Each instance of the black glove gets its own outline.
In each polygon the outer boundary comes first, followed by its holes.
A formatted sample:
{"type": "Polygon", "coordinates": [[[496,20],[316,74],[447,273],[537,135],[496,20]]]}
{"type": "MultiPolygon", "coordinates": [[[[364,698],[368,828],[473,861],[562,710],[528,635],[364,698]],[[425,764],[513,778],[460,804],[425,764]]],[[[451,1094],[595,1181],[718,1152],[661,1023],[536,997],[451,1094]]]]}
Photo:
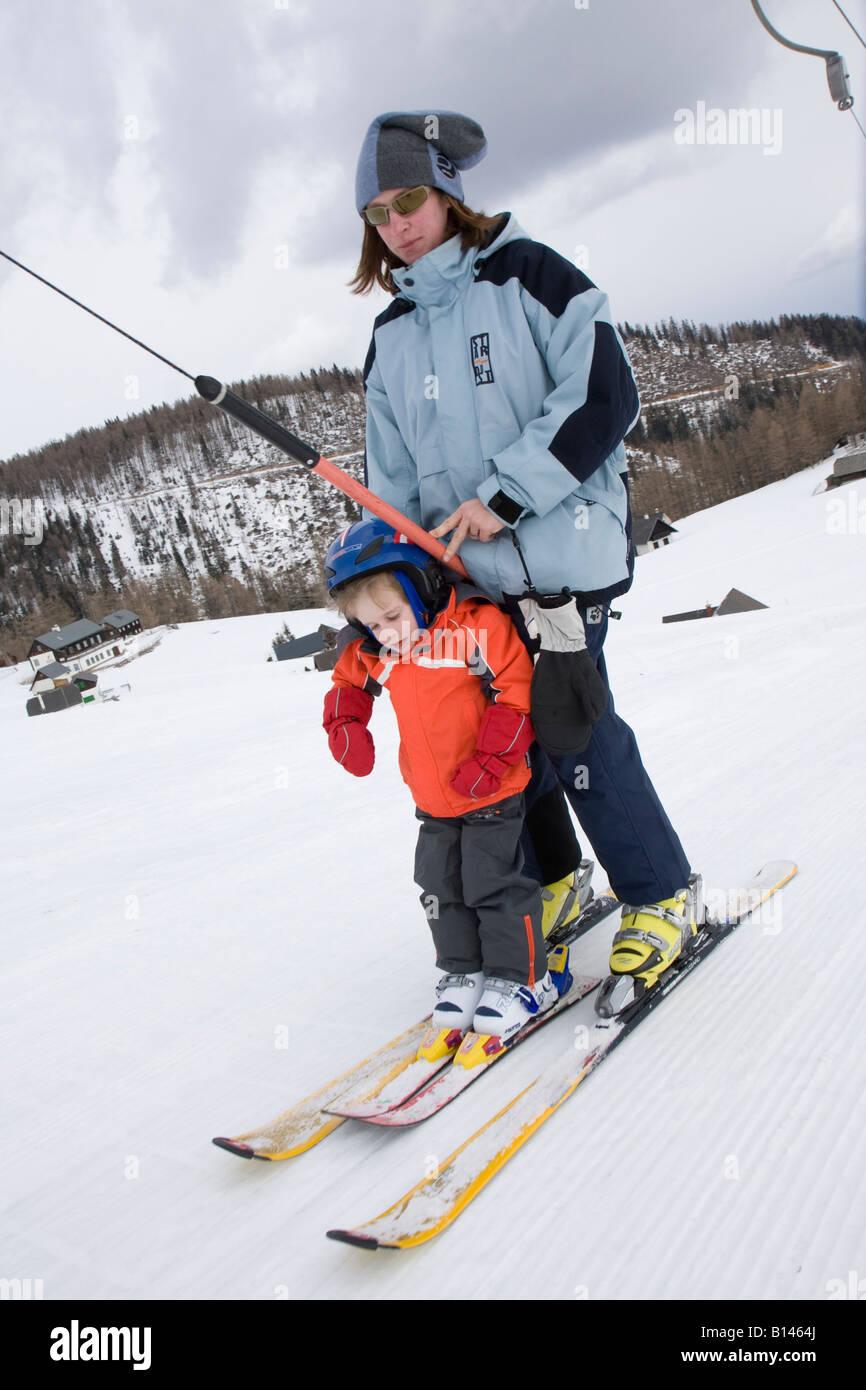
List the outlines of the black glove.
{"type": "Polygon", "coordinates": [[[531,721],[538,741],[551,756],[579,754],[589,745],[593,725],[606,710],[608,693],[605,683],[588,651],[572,652],[547,651],[542,649],[536,661],[531,684],[531,721]]]}
{"type": "Polygon", "coordinates": [[[530,636],[539,638],[539,645],[531,685],[531,720],[538,741],[550,756],[572,755],[582,753],[590,741],[592,726],[602,715],[607,707],[608,689],[586,647],[583,625],[574,600],[558,597],[548,603],[524,600],[520,603],[530,636]]]}

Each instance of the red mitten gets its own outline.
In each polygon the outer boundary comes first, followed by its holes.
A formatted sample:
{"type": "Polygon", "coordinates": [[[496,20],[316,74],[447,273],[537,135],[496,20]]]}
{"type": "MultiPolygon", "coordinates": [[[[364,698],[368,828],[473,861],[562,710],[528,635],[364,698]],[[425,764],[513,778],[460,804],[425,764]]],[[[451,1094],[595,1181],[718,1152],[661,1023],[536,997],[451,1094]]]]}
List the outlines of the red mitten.
{"type": "Polygon", "coordinates": [[[371,695],[353,686],[333,686],[325,697],[323,727],[328,735],[330,750],[335,760],[355,776],[366,776],[372,771],[375,755],[373,739],[366,727],[372,712],[373,700],[371,695]]]}
{"type": "Polygon", "coordinates": [[[451,787],[460,794],[475,799],[481,799],[497,793],[501,786],[501,779],[507,768],[520,762],[533,742],[534,734],[528,715],[506,706],[491,705],[486,710],[480,725],[476,748],[472,756],[459,765],[450,782],[451,787]]]}
{"type": "Polygon", "coordinates": [[[496,793],[501,788],[501,775],[506,769],[506,764],[493,756],[484,756],[480,757],[476,754],[460,764],[450,782],[450,787],[461,795],[475,799],[482,799],[496,793]]]}

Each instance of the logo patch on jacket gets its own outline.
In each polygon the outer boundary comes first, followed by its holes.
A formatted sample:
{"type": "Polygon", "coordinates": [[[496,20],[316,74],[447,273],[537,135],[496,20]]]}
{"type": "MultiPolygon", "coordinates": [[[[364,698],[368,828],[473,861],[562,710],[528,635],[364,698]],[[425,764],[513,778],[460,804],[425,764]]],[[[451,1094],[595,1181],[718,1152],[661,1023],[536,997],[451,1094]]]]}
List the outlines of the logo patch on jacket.
{"type": "Polygon", "coordinates": [[[494,378],[490,360],[489,339],[489,333],[482,333],[471,336],[471,354],[476,386],[493,382],[494,378]]]}

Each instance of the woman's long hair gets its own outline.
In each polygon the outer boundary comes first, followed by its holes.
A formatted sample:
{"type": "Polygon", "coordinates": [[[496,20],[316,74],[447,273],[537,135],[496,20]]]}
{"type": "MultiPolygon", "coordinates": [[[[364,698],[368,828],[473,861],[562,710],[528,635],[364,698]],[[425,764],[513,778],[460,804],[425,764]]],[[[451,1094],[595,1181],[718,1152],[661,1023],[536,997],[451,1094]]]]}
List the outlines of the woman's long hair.
{"type": "MultiPolygon", "coordinates": [[[[348,283],[354,294],[366,294],[376,285],[393,295],[397,288],[391,274],[392,269],[403,267],[404,263],[386,245],[375,228],[365,222],[361,255],[355,275],[348,283]]],[[[483,244],[489,230],[498,224],[501,217],[490,217],[474,211],[464,203],[443,192],[442,196],[448,206],[446,229],[448,237],[460,234],[463,251],[483,244]]]]}

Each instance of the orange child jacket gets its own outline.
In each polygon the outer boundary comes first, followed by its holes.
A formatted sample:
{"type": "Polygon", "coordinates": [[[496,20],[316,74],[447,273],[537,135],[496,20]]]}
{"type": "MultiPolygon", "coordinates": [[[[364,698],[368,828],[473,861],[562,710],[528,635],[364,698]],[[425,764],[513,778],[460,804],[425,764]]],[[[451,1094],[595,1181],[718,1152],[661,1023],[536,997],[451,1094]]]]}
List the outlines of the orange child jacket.
{"type": "Polygon", "coordinates": [[[457,816],[493,804],[524,789],[531,776],[526,758],[505,771],[499,792],[473,800],[453,790],[448,783],[461,762],[473,754],[482,717],[491,700],[529,715],[532,661],[511,620],[491,602],[476,596],[458,601],[453,589],[446,605],[429,628],[418,637],[406,657],[383,660],[379,650],[359,639],[345,648],[333,672],[333,683],[339,687],[354,686],[377,694],[376,686],[388,687],[400,731],[399,768],[418,808],[436,817],[457,816]]]}

